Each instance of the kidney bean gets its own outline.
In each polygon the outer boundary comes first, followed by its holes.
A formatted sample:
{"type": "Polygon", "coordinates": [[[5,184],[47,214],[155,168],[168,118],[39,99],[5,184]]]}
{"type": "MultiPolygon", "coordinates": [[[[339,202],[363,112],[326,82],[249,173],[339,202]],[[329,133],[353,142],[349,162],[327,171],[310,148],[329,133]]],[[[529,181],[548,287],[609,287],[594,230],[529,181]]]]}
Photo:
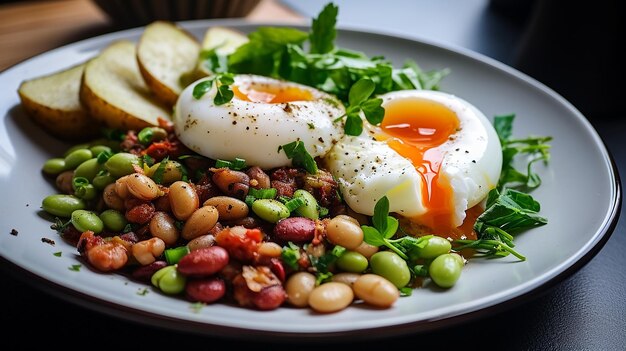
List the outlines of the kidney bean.
{"type": "Polygon", "coordinates": [[[263,189],[270,188],[271,182],[270,184],[270,179],[269,175],[264,172],[260,167],[256,166],[252,166],[245,172],[250,178],[250,186],[256,189],[263,189]]]}
{"type": "Polygon", "coordinates": [[[115,189],[116,185],[113,183],[108,185],[104,188],[102,196],[103,200],[107,207],[115,210],[122,211],[126,210],[123,199],[118,195],[115,189]]]}
{"type": "Polygon", "coordinates": [[[275,285],[273,286],[269,286],[264,288],[253,296],[252,302],[258,309],[263,310],[272,310],[277,308],[281,306],[286,299],[287,295],[282,285],[275,285]]]}
{"type": "Polygon", "coordinates": [[[141,266],[133,271],[131,275],[134,279],[147,283],[149,283],[152,275],[157,271],[163,267],[167,266],[167,262],[159,260],[145,266],[141,266]]]}
{"type": "Polygon", "coordinates": [[[208,234],[206,235],[202,235],[193,239],[192,240],[188,242],[187,246],[190,251],[194,251],[200,249],[210,247],[214,245],[215,243],[215,239],[214,235],[208,234]]]}
{"type": "Polygon", "coordinates": [[[153,203],[143,203],[139,205],[131,208],[126,211],[125,216],[128,221],[132,223],[144,224],[149,222],[154,214],[155,210],[153,203]]]}
{"type": "Polygon", "coordinates": [[[188,276],[200,277],[203,276],[209,276],[218,272],[228,264],[229,258],[228,252],[223,248],[219,246],[213,246],[204,248],[192,251],[181,259],[178,263],[178,271],[188,276]]]}
{"type": "Polygon", "coordinates": [[[314,221],[308,218],[302,217],[291,217],[280,220],[274,227],[274,239],[285,242],[290,241],[296,243],[310,242],[314,238],[316,225],[314,221]]]}
{"type": "Polygon", "coordinates": [[[215,277],[205,279],[199,279],[189,280],[186,285],[185,290],[187,299],[194,302],[212,303],[222,298],[226,292],[226,284],[222,279],[215,277]]]}
{"type": "Polygon", "coordinates": [[[248,194],[250,178],[246,173],[225,168],[221,168],[217,169],[212,169],[213,172],[212,179],[215,184],[221,191],[230,196],[240,199],[244,199],[247,194],[248,194]]]}

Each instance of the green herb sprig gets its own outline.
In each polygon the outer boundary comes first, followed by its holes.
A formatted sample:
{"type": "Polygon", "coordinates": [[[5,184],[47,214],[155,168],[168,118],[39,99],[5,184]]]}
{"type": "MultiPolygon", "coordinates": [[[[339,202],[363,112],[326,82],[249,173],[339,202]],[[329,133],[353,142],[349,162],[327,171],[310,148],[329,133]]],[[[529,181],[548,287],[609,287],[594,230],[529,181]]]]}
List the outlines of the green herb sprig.
{"type": "MultiPolygon", "coordinates": [[[[374,89],[366,97],[397,90],[414,89],[439,89],[439,83],[448,73],[447,69],[424,72],[414,61],[407,61],[402,68],[397,68],[388,60],[381,56],[369,56],[364,53],[339,47],[335,43],[338,6],[329,2],[312,22],[311,29],[308,33],[294,28],[274,27],[261,27],[248,35],[248,42],[240,46],[231,54],[220,58],[216,51],[202,54],[200,60],[214,72],[227,72],[239,74],[254,74],[282,79],[310,86],[336,96],[348,107],[346,125],[347,133],[354,136],[360,129],[361,120],[356,118],[359,111],[363,111],[367,118],[380,119],[382,108],[376,99],[356,100],[350,97],[354,85],[362,79],[367,79],[374,83],[374,89]]],[[[354,90],[364,92],[361,88],[354,90]]]]}
{"type": "Polygon", "coordinates": [[[212,78],[200,82],[195,85],[193,89],[192,94],[195,99],[199,99],[212,89],[214,82],[216,85],[217,91],[213,100],[216,105],[222,105],[231,101],[234,96],[234,94],[230,87],[234,82],[234,75],[231,73],[219,73],[212,78]]]}
{"type": "Polygon", "coordinates": [[[381,106],[383,102],[381,98],[372,98],[371,96],[374,92],[375,88],[375,84],[371,79],[365,78],[361,78],[350,88],[349,95],[349,105],[344,115],[334,121],[339,121],[345,117],[346,120],[344,129],[347,135],[357,136],[361,134],[363,129],[363,122],[361,118],[361,112],[365,116],[369,123],[376,126],[382,122],[384,115],[384,108],[381,106]]]}
{"type": "Polygon", "coordinates": [[[541,184],[540,176],[532,170],[532,165],[539,161],[548,162],[550,158],[550,145],[551,137],[532,137],[521,139],[512,138],[513,123],[515,114],[494,116],[494,126],[502,146],[503,161],[502,170],[498,185],[488,193],[485,211],[478,217],[473,228],[478,238],[474,240],[454,240],[455,250],[473,249],[477,252],[476,257],[495,258],[505,257],[510,254],[523,261],[527,258],[514,249],[514,235],[527,230],[547,224],[547,218],[539,215],[540,205],[529,193],[541,184]],[[514,166],[515,157],[519,155],[527,155],[526,173],[518,171],[514,166]]]}
{"type": "Polygon", "coordinates": [[[398,230],[399,224],[398,220],[394,217],[389,215],[389,202],[388,197],[384,196],[377,201],[372,218],[372,222],[373,226],[363,225],[361,227],[364,233],[364,241],[371,245],[379,247],[384,246],[392,250],[402,258],[410,263],[411,259],[408,253],[417,248],[424,248],[431,236],[423,236],[418,238],[410,236],[400,236],[399,238],[393,239],[398,230]]]}
{"type": "Polygon", "coordinates": [[[524,189],[530,191],[540,186],[541,180],[538,174],[532,170],[532,166],[536,163],[541,161],[545,164],[549,162],[550,156],[549,152],[551,147],[549,143],[553,137],[545,136],[530,136],[526,138],[518,139],[512,138],[512,128],[515,117],[515,113],[506,115],[499,115],[494,117],[494,127],[499,137],[502,146],[503,162],[501,174],[497,188],[501,191],[504,187],[524,189]],[[524,155],[527,157],[526,173],[515,168],[514,163],[515,158],[524,155]]]}
{"type": "Polygon", "coordinates": [[[294,166],[303,168],[310,174],[316,174],[318,170],[317,164],[312,156],[308,152],[305,147],[303,141],[296,141],[283,145],[278,148],[278,152],[284,151],[287,157],[287,158],[291,159],[294,166]]]}

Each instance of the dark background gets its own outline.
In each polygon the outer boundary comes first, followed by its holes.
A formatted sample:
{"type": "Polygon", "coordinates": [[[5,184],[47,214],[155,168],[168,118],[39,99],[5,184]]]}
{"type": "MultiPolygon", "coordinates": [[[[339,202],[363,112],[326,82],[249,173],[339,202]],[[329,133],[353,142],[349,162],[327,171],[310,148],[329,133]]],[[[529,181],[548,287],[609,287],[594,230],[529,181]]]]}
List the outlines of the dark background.
{"type": "MultiPolygon", "coordinates": [[[[620,2],[607,0],[581,1],[463,0],[415,1],[354,1],[335,1],[340,7],[339,24],[383,28],[473,50],[512,66],[538,80],[562,95],[584,114],[598,131],[616,162],[620,174],[626,174],[626,148],[622,141],[626,135],[626,114],[622,106],[625,74],[623,53],[625,13],[620,2]]],[[[532,350],[626,350],[626,219],[623,215],[610,238],[598,253],[587,258],[578,271],[524,301],[484,317],[433,332],[364,341],[353,340],[342,347],[376,348],[433,348],[532,350]]],[[[219,339],[163,330],[104,315],[51,296],[5,273],[0,291],[3,300],[0,322],[4,326],[2,348],[31,346],[42,343],[47,347],[90,348],[94,347],[179,349],[190,347],[208,349],[219,345],[238,348],[310,350],[340,345],[325,343],[270,344],[248,339],[219,339]]],[[[327,1],[306,1],[288,0],[282,2],[307,17],[315,16],[327,1]]],[[[594,206],[583,201],[578,206],[594,206]]]]}

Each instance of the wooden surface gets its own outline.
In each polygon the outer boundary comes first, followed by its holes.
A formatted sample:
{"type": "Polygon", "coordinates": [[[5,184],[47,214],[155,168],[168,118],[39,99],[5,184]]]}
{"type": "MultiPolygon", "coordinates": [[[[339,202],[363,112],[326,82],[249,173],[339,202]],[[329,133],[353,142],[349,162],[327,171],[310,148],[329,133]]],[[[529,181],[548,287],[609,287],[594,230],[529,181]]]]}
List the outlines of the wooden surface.
{"type": "MultiPolygon", "coordinates": [[[[89,0],[50,0],[46,1],[18,1],[0,4],[0,54],[0,72],[30,57],[73,42],[120,29],[93,3],[89,0]]],[[[274,0],[262,0],[260,4],[245,18],[251,21],[276,21],[296,23],[304,19],[300,16],[274,0]]]]}

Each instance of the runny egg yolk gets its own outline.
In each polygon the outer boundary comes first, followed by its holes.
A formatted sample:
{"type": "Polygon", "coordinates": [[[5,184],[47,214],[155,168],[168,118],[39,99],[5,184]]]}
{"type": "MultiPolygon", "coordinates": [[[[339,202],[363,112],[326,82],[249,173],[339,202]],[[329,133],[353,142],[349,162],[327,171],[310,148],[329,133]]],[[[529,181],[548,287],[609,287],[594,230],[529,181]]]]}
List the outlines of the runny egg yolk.
{"type": "Polygon", "coordinates": [[[265,84],[259,84],[261,85],[232,86],[232,90],[234,94],[238,99],[246,101],[264,103],[284,103],[296,101],[309,101],[313,100],[312,92],[292,86],[280,86],[265,84]]]}
{"type": "Polygon", "coordinates": [[[387,142],[388,146],[404,157],[409,159],[423,179],[422,186],[423,201],[427,209],[427,213],[416,219],[419,223],[432,229],[438,234],[445,234],[449,235],[458,230],[452,224],[452,216],[454,212],[453,191],[449,182],[445,177],[440,176],[440,169],[445,153],[436,147],[447,141],[459,128],[459,119],[454,112],[440,103],[425,99],[402,99],[389,102],[385,107],[385,116],[381,126],[381,132],[375,136],[377,140],[387,142]]]}

